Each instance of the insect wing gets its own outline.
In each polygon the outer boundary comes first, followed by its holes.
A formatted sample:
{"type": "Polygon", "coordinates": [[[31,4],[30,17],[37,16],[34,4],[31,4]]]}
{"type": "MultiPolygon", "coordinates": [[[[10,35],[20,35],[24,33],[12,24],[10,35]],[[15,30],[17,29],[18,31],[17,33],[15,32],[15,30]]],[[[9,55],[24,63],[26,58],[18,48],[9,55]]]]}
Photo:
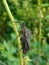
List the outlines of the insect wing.
{"type": "Polygon", "coordinates": [[[21,37],[21,40],[23,52],[25,54],[29,51],[30,47],[28,41],[23,37],[21,37]]]}
{"type": "Polygon", "coordinates": [[[26,27],[25,28],[25,34],[27,39],[30,39],[31,34],[31,30],[26,27]]]}

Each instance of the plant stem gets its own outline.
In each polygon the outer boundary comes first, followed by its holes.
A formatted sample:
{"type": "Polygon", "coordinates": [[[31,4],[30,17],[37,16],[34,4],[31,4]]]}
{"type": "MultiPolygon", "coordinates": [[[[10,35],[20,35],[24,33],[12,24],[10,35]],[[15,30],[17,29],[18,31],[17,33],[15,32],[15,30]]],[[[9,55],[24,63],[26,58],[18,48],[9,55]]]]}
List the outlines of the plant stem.
{"type": "MultiPolygon", "coordinates": [[[[16,35],[16,38],[19,34],[19,33],[16,27],[16,25],[14,21],[15,21],[13,16],[8,5],[7,1],[6,0],[2,0],[5,8],[7,12],[10,19],[13,26],[13,29],[16,35]]],[[[22,55],[22,51],[23,50],[19,51],[19,55],[20,59],[20,65],[23,65],[23,60],[22,55]]],[[[17,40],[19,50],[21,49],[21,44],[20,37],[18,37],[17,40]]]]}
{"type": "Polygon", "coordinates": [[[42,32],[41,33],[42,27],[41,26],[42,16],[41,5],[41,0],[37,0],[38,2],[38,8],[39,20],[39,42],[38,40],[39,44],[39,52],[38,61],[37,65],[40,65],[39,62],[41,50],[41,44],[42,32]]]}

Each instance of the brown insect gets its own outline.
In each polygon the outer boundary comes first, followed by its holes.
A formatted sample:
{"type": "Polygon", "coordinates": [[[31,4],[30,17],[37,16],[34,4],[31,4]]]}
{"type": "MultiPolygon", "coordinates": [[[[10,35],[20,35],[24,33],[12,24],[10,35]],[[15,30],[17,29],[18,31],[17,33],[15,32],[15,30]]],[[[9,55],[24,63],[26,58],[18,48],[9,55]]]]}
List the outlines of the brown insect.
{"type": "Polygon", "coordinates": [[[21,24],[21,28],[20,33],[22,34],[20,39],[21,41],[22,46],[23,54],[25,54],[29,51],[30,47],[29,42],[30,44],[30,39],[31,33],[32,33],[30,29],[28,29],[25,25],[25,23],[21,23],[20,21],[18,22],[16,20],[16,23],[19,23],[21,24]]]}
{"type": "Polygon", "coordinates": [[[23,22],[22,26],[22,30],[21,31],[22,35],[20,41],[21,39],[21,42],[24,55],[25,54],[29,51],[30,47],[29,44],[31,33],[30,29],[27,28],[23,22]]]}

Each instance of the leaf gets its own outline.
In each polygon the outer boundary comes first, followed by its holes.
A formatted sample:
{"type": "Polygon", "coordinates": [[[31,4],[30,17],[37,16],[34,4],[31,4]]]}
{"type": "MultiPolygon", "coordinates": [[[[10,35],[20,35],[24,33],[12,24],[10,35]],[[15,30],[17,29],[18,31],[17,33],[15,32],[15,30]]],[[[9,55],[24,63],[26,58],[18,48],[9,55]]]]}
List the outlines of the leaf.
{"type": "Polygon", "coordinates": [[[7,51],[12,54],[16,52],[16,48],[9,42],[5,42],[4,40],[4,45],[7,51]]]}

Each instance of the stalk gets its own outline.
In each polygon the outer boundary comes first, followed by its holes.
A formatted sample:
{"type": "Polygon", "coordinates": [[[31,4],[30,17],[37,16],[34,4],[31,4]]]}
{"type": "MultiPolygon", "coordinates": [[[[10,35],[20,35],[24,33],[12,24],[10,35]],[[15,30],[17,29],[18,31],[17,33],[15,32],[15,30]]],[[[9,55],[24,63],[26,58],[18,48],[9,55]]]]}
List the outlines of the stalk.
{"type": "Polygon", "coordinates": [[[37,0],[38,2],[38,11],[39,23],[39,34],[38,38],[39,46],[39,52],[38,61],[37,65],[39,65],[39,61],[41,52],[41,44],[42,32],[42,25],[41,27],[42,22],[43,14],[42,16],[41,5],[41,0],[37,0]]]}
{"type": "MultiPolygon", "coordinates": [[[[15,21],[13,16],[8,5],[7,1],[6,0],[2,0],[4,6],[7,12],[10,19],[13,26],[13,29],[16,35],[16,38],[19,34],[19,33],[16,27],[16,25],[14,21],[15,21]]],[[[18,49],[21,50],[21,51],[19,51],[20,64],[21,65],[23,65],[23,60],[22,56],[21,44],[20,37],[18,37],[17,40],[18,45],[18,49]]]]}

